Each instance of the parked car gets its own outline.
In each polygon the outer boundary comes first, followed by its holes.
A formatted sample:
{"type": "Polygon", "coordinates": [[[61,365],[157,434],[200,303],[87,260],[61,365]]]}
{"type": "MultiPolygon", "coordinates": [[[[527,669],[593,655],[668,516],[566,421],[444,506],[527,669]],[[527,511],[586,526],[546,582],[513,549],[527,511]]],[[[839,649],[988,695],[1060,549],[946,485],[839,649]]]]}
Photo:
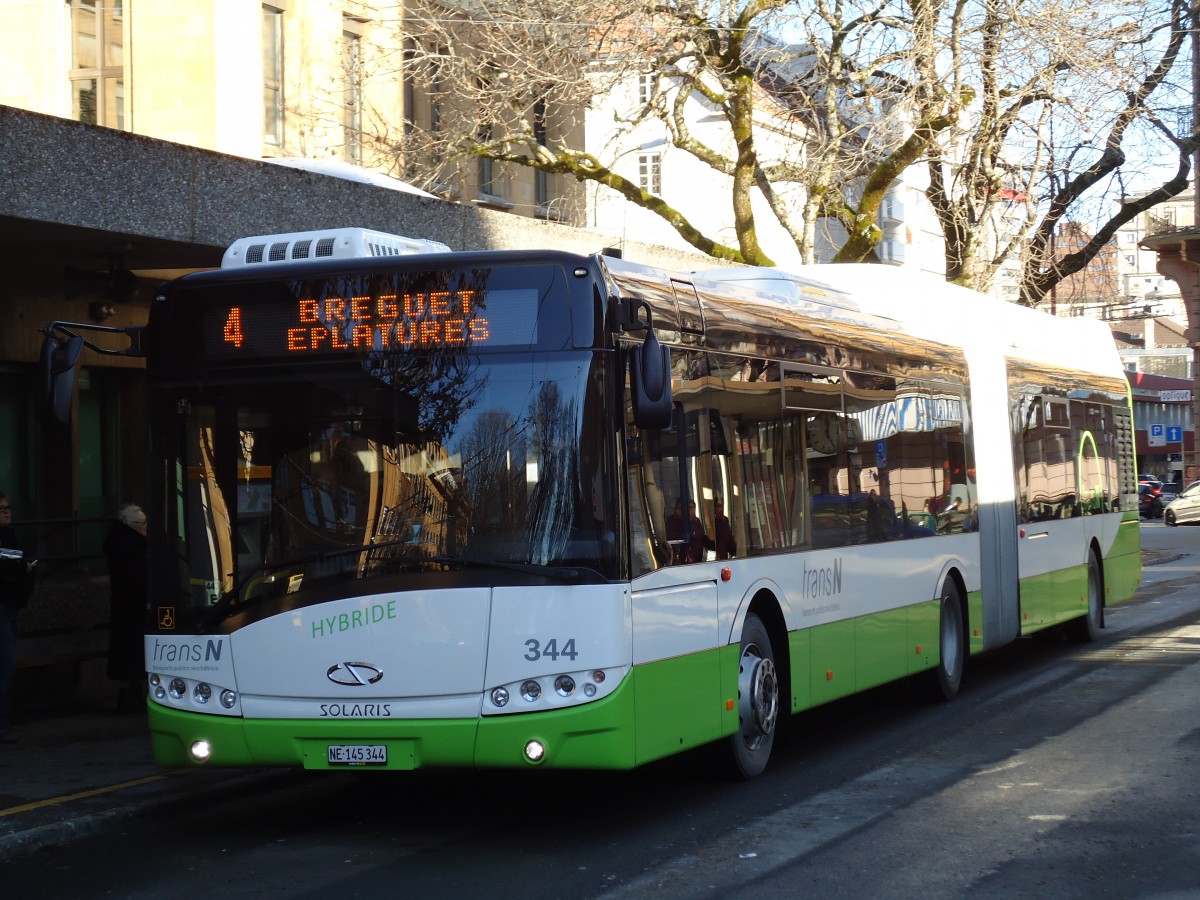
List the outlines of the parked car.
{"type": "Polygon", "coordinates": [[[1187,488],[1165,507],[1163,513],[1164,523],[1169,526],[1173,526],[1184,523],[1200,521],[1200,481],[1190,483],[1187,488]]]}
{"type": "Polygon", "coordinates": [[[1163,515],[1163,504],[1161,498],[1161,491],[1157,488],[1150,484],[1143,482],[1139,484],[1139,510],[1141,518],[1157,518],[1163,515]]]}

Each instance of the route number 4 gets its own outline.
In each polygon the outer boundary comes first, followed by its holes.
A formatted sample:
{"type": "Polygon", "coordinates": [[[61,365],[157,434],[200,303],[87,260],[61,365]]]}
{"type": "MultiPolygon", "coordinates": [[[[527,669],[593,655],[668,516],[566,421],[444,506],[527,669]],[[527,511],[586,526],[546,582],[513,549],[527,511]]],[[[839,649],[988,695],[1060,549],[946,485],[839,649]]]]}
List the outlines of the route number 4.
{"type": "Polygon", "coordinates": [[[244,334],[242,328],[242,313],[240,307],[232,307],[229,312],[223,331],[223,337],[225,342],[231,344],[240,350],[244,340],[244,334]]]}

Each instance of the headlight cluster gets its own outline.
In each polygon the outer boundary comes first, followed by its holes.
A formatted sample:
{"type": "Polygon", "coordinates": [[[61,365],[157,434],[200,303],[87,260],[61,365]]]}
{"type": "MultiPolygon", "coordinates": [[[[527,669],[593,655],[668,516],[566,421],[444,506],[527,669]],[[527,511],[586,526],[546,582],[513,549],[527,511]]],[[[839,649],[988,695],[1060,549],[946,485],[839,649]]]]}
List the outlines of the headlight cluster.
{"type": "Polygon", "coordinates": [[[236,691],[201,681],[156,673],[149,673],[149,692],[152,699],[165,706],[197,712],[204,712],[221,715],[240,715],[240,700],[236,691]]]}
{"type": "Polygon", "coordinates": [[[483,708],[484,715],[512,714],[569,707],[599,699],[611,693],[624,677],[629,667],[622,666],[605,669],[596,669],[536,677],[496,686],[487,691],[483,708]]]}

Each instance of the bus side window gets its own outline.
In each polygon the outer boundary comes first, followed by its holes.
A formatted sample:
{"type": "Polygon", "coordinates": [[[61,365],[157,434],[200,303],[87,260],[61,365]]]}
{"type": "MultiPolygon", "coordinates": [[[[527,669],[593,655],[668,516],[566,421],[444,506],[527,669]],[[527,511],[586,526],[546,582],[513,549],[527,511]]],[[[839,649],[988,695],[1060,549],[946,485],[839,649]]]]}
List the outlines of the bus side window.
{"type": "Polygon", "coordinates": [[[707,466],[704,481],[699,513],[713,546],[709,551],[712,557],[744,556],[801,546],[806,543],[807,495],[801,417],[780,408],[780,365],[749,356],[710,353],[707,466]],[[725,520],[718,534],[716,501],[721,500],[725,520]]]}
{"type": "Polygon", "coordinates": [[[1016,423],[1020,431],[1014,435],[1014,449],[1019,451],[1017,467],[1022,496],[1022,512],[1027,521],[1044,521],[1072,517],[1076,511],[1075,445],[1070,422],[1070,405],[1068,399],[1045,395],[1036,389],[1025,389],[1016,398],[1016,423]]]}
{"type": "Polygon", "coordinates": [[[845,375],[844,398],[849,456],[847,474],[851,531],[850,543],[877,542],[896,539],[902,536],[896,496],[902,492],[903,482],[893,475],[903,471],[901,454],[887,454],[887,441],[897,433],[895,409],[896,383],[895,377],[879,374],[847,371],[845,375]]]}

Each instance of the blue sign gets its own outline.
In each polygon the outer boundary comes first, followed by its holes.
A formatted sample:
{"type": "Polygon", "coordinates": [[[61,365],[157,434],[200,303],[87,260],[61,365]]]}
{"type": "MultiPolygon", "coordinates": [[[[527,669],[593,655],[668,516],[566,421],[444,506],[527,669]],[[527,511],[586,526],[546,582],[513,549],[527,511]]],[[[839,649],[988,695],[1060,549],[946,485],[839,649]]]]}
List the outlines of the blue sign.
{"type": "Polygon", "coordinates": [[[1183,430],[1182,426],[1166,426],[1166,441],[1169,443],[1182,443],[1183,439],[1183,430]]]}

